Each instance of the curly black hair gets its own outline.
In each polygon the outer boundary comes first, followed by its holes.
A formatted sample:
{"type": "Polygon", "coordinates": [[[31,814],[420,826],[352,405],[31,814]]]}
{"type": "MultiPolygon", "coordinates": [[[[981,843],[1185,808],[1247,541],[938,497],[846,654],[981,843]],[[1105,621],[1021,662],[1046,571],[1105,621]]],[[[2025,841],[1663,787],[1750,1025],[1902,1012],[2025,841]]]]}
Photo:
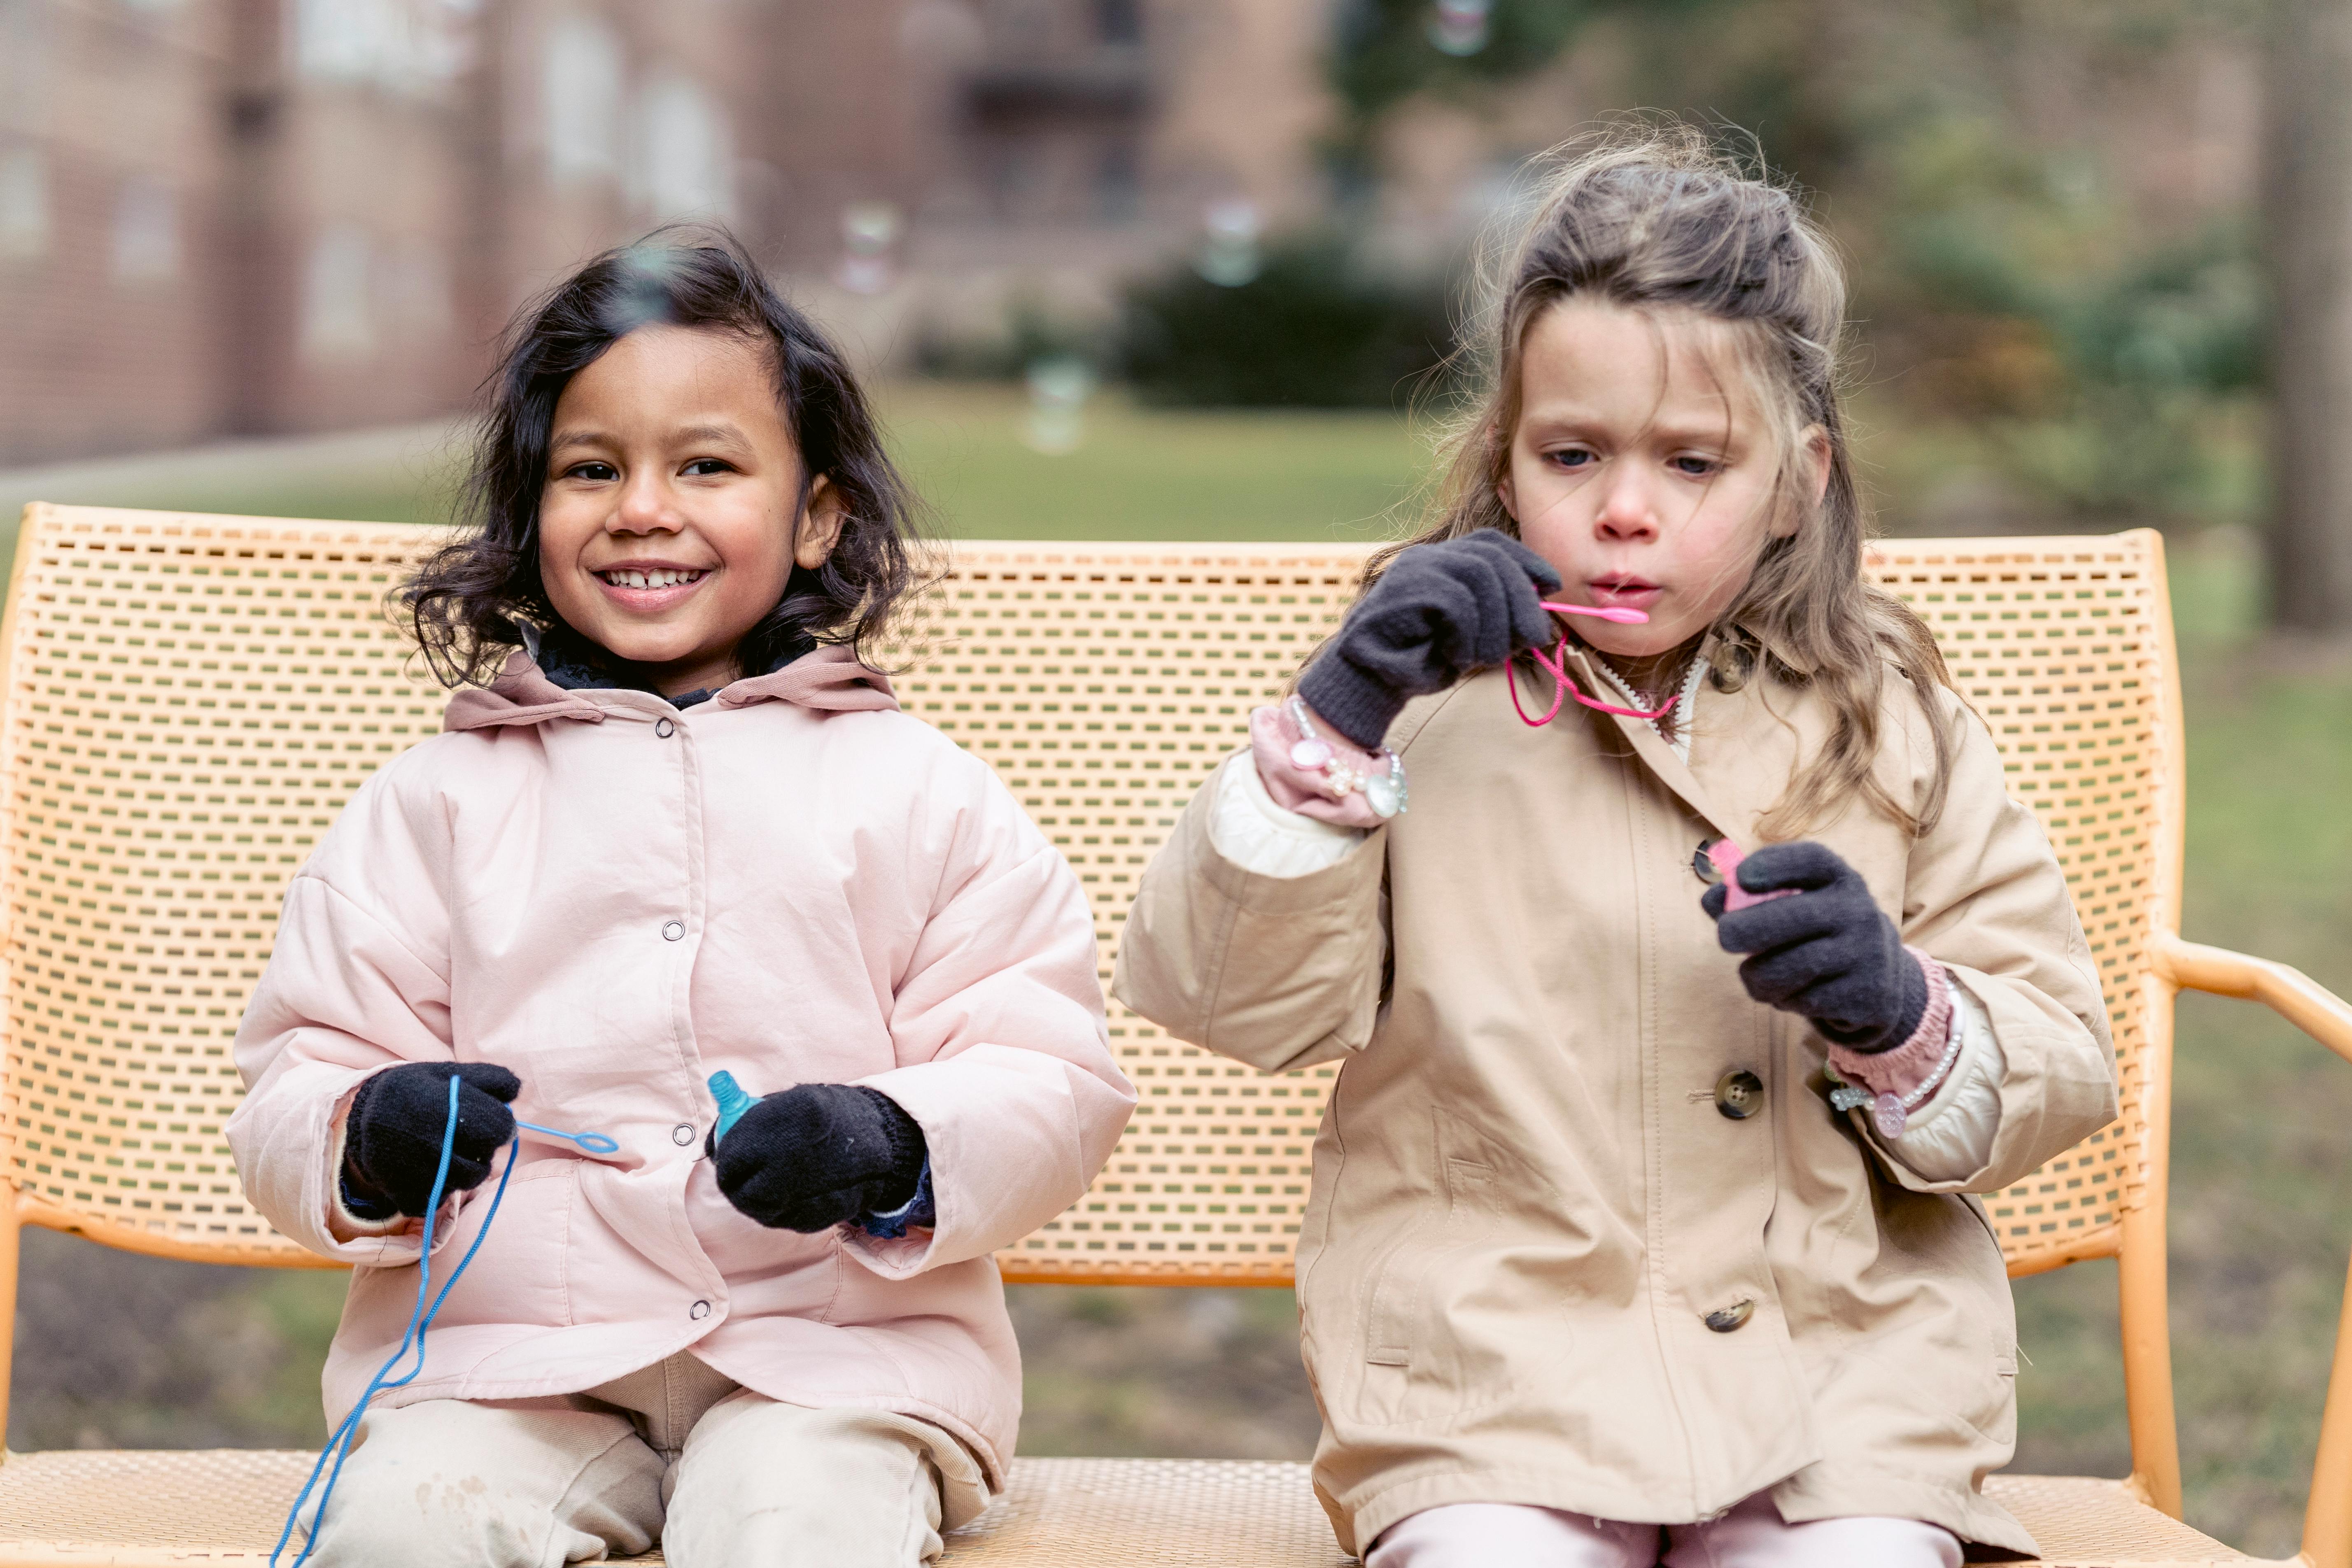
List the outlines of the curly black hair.
{"type": "Polygon", "coordinates": [[[815,476],[828,478],[845,514],[833,553],[816,571],[794,567],[779,603],[738,644],[736,665],[745,674],[764,671],[814,640],[847,644],[865,658],[919,577],[908,544],[917,537],[917,500],[885,452],[866,398],[844,356],[819,327],[776,291],[741,245],[723,229],[671,227],[597,257],[519,312],[501,341],[499,366],[488,380],[457,539],[432,555],[394,597],[432,673],[446,686],[485,683],[526,637],[519,623],[565,632],[541,579],[539,523],[553,411],[568,381],[634,329],[659,324],[725,332],[761,347],[770,358],[784,421],[801,458],[803,502],[815,476]]]}

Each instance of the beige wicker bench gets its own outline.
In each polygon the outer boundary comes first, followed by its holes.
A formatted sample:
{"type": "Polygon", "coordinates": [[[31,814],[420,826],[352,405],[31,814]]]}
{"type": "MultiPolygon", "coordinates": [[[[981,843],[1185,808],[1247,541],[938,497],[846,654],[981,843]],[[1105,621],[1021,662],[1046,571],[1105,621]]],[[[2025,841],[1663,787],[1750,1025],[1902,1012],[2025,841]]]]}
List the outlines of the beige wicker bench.
{"type": "MultiPolygon", "coordinates": [[[[0,1302],[13,1314],[18,1225],[40,1225],[150,1255],[227,1263],[319,1267],[246,1207],[220,1130],[239,1092],[227,1046],[266,956],[282,887],[361,778],[437,727],[442,693],[415,679],[378,605],[432,536],[414,529],[33,506],[26,512],[0,643],[6,1008],[0,1134],[0,1302]]],[[[1925,614],[2058,847],[2107,984],[2123,1093],[2123,1119],[1989,1203],[2014,1274],[2117,1256],[2135,1474],[2129,1482],[1998,1477],[1990,1484],[2061,1563],[2112,1565],[2248,1561],[2182,1525],[2165,1304],[2165,1209],[2172,996],[2182,984],[2263,1001],[2352,1058],[2352,1008],[2290,969],[2182,942],[2176,934],[2182,836],[2181,723],[2159,536],[2140,531],[2114,537],[1905,542],[1882,548],[1873,570],[1925,614]]],[[[1081,874],[1095,906],[1105,977],[1135,881],[1182,804],[1345,602],[1364,552],[1351,546],[963,543],[933,598],[902,693],[909,707],[990,761],[1081,874]]],[[[1174,1042],[1113,1005],[1113,1039],[1144,1099],[1093,1191],[1001,1259],[1009,1280],[1063,1283],[1286,1285],[1318,1113],[1333,1068],[1269,1079],[1174,1042]]],[[[1329,1566],[1342,1562],[1299,1466],[1210,1461],[1028,1459],[1002,1506],[950,1542],[952,1563],[1329,1566]]],[[[0,1468],[0,1564],[259,1563],[308,1457],[268,1452],[73,1453],[11,1455],[0,1468]]],[[[2352,1356],[2337,1356],[2300,1562],[2352,1568],[2352,1356]]]]}

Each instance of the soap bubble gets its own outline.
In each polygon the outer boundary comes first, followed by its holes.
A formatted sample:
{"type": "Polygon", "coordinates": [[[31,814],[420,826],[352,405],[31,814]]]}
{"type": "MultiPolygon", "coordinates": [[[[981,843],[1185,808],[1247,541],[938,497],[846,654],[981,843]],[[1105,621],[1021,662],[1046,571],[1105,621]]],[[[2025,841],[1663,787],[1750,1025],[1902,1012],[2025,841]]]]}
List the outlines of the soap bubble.
{"type": "Polygon", "coordinates": [[[884,200],[853,203],[843,214],[844,255],[835,271],[835,281],[853,293],[876,295],[887,291],[897,278],[892,251],[901,233],[902,218],[898,207],[884,200]]]}
{"type": "Polygon", "coordinates": [[[1096,372],[1085,360],[1070,355],[1056,355],[1032,361],[1025,374],[1030,401],[1024,438],[1030,448],[1046,455],[1064,455],[1076,450],[1083,441],[1083,407],[1096,387],[1096,372]]]}
{"type": "Polygon", "coordinates": [[[1211,203],[1204,213],[1207,235],[1194,264],[1196,271],[1207,280],[1222,287],[1239,287],[1253,281],[1260,273],[1263,264],[1259,242],[1264,226],[1255,205],[1244,199],[1228,199],[1211,203]]]}
{"type": "Polygon", "coordinates": [[[1432,44],[1443,53],[1460,58],[1481,53],[1489,43],[1492,0],[1438,0],[1427,31],[1432,44]]]}

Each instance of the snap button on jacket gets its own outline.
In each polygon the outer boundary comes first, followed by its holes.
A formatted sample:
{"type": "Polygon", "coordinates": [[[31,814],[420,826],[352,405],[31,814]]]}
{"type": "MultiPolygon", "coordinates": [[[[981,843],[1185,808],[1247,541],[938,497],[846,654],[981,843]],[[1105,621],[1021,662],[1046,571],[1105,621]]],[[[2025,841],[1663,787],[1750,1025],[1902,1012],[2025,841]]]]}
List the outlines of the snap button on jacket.
{"type": "MultiPolygon", "coordinates": [[[[1342,1062],[1322,1123],[1297,1258],[1304,1349],[1326,1424],[1315,1479],[1343,1547],[1359,1552],[1403,1516],[1448,1502],[1518,1502],[1631,1522],[1690,1523],[1767,1488],[1785,1519],[1897,1514],[2029,1554],[2033,1542],[1979,1487],[2013,1449],[2015,1330],[2002,1257],[1975,1194],[2007,1185],[2113,1120],[2117,1103],[2100,983],[2054,857],[2033,816],[2009,797],[1990,732],[1948,691],[1935,694],[1958,742],[1948,808],[1923,838],[1857,804],[1809,831],[1858,868],[1906,941],[1940,959],[1986,1009],[2006,1062],[1998,1133],[1987,1165],[1957,1183],[1929,1183],[1890,1158],[1864,1122],[1827,1105],[1824,1042],[1801,1020],[1750,1001],[1701,905],[1692,846],[1725,835],[1754,847],[1759,820],[1831,729],[1816,694],[1759,671],[1735,691],[1699,683],[1687,765],[1644,723],[1571,710],[1541,730],[1519,723],[1498,670],[1409,705],[1391,736],[1410,768],[1413,805],[1332,868],[1290,880],[1254,876],[1218,854],[1198,796],[1144,879],[1124,932],[1115,994],[1181,1037],[1270,1070],[1342,1062]]],[[[1889,671],[1876,776],[1898,801],[1927,801],[1934,737],[1906,682],[1889,671]]]]}
{"type": "MultiPolygon", "coordinates": [[[[584,1391],[688,1349],[736,1382],[788,1404],[886,1407],[937,1423],[973,1447],[996,1485],[1012,1456],[1021,1399],[1018,1353],[992,1256],[1074,1203],[1110,1152],[1134,1100],[1108,1047],[1091,918],[1076,879],[984,764],[897,707],[885,679],[826,647],[686,711],[642,691],[558,689],[519,654],[493,687],[453,699],[445,733],[405,752],[362,787],[289,888],[269,967],[242,1020],[236,1057],[249,1090],[227,1130],[254,1204],[284,1233],[358,1268],[324,1378],[330,1420],[339,1419],[398,1340],[414,1301],[418,1237],[340,1235],[331,1199],[341,1120],[360,1080],[402,1061],[493,1060],[520,1076],[522,1120],[616,1138],[621,1152],[599,1158],[526,1135],[497,1223],[426,1337],[423,1376],[388,1400],[521,1398],[584,1391]],[[722,1068],[755,1095],[809,1082],[864,1083],[891,1097],[925,1129],[939,1212],[937,1228],[894,1240],[764,1229],[719,1193],[698,1131],[717,1119],[705,1080],[722,1068]]],[[[488,1210],[489,1184],[458,1199],[436,1244],[460,1257],[488,1210]]]]}

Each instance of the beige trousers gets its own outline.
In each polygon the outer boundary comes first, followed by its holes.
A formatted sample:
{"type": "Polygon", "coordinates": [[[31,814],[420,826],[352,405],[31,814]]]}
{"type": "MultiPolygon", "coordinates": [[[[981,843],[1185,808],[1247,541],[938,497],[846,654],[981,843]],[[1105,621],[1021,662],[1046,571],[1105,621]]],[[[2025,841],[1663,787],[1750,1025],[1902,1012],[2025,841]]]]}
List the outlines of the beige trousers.
{"type": "Polygon", "coordinates": [[[1504,1563],[1517,1568],[1961,1568],[1962,1545],[1948,1531],[1919,1521],[1890,1517],[1842,1518],[1791,1525],[1783,1521],[1767,1495],[1759,1492],[1713,1521],[1680,1526],[1633,1525],[1527,1505],[1474,1503],[1442,1506],[1410,1516],[1383,1532],[1366,1560],[1366,1568],[1489,1568],[1504,1563]]]}
{"type": "Polygon", "coordinates": [[[967,1449],[942,1428],[907,1415],[860,1408],[814,1408],[783,1404],[742,1388],[686,1352],[583,1394],[519,1401],[430,1401],[368,1413],[331,1501],[313,1563],[320,1568],[410,1568],[425,1562],[462,1568],[558,1568],[565,1563],[646,1552],[658,1540],[674,1568],[915,1568],[940,1554],[940,1532],[975,1517],[989,1501],[981,1468],[967,1449]]]}

